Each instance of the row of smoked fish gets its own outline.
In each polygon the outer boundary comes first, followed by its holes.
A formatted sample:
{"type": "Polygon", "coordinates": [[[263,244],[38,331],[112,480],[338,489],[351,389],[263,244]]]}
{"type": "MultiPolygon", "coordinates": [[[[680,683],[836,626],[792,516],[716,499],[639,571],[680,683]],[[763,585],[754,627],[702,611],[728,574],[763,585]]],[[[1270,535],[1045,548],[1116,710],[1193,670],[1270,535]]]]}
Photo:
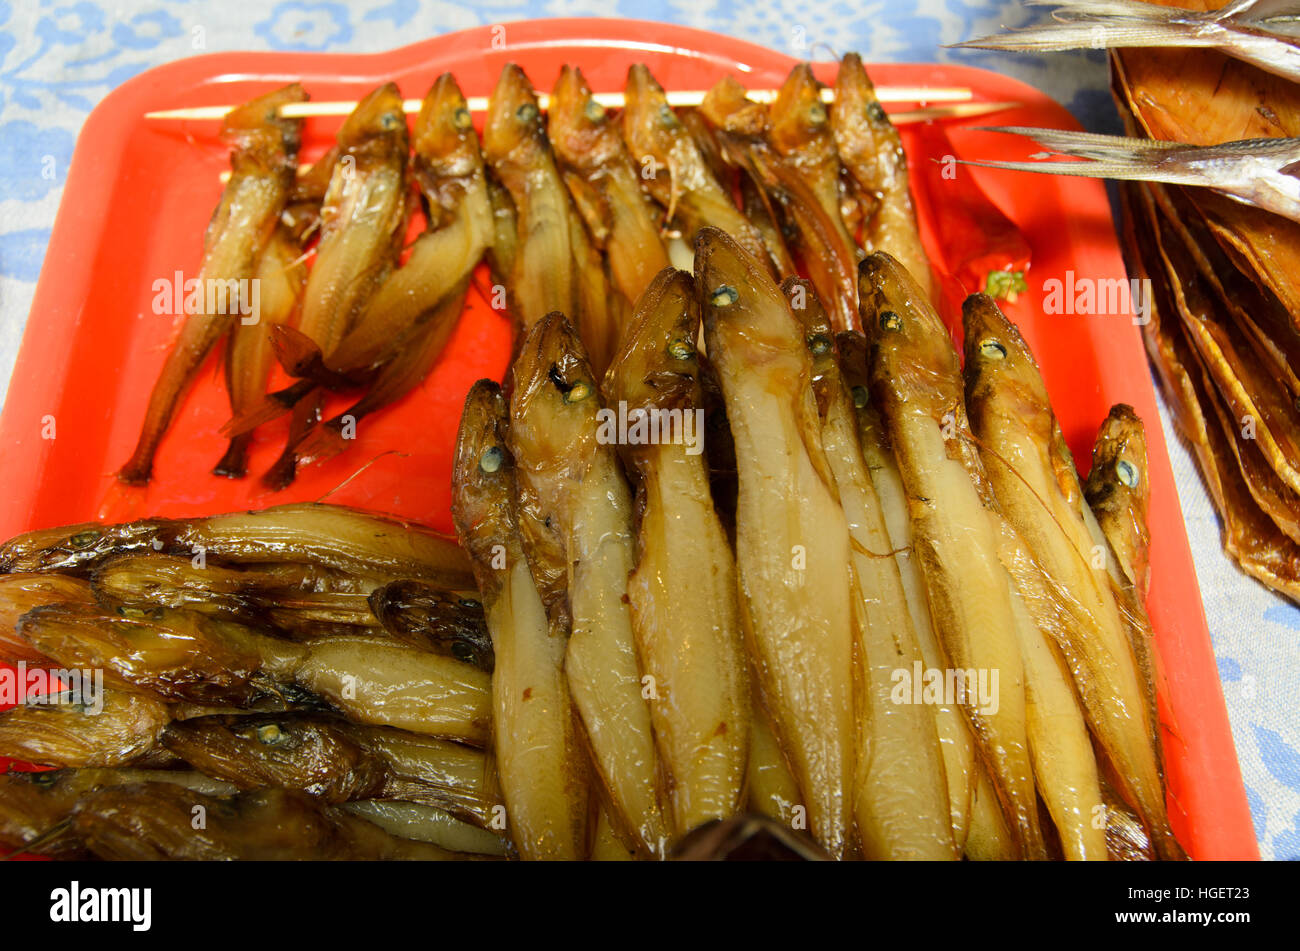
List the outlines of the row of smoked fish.
{"type": "MultiPolygon", "coordinates": [[[[1222,518],[1222,545],[1247,573],[1292,599],[1300,599],[1300,302],[1300,224],[1205,189],[1135,182],[1124,186],[1126,256],[1132,276],[1150,281],[1150,321],[1144,328],[1147,349],[1178,428],[1191,446],[1214,505],[1222,518]]],[[[1295,82],[1215,50],[1166,47],[1112,52],[1112,87],[1129,136],[1210,146],[1224,141],[1300,136],[1300,89],[1295,82]]]]}
{"type": "Polygon", "coordinates": [[[822,103],[821,86],[806,65],[794,69],[771,108],[750,101],[733,78],[719,83],[701,108],[675,112],[645,66],[630,69],[621,116],[602,108],[577,68],[563,69],[544,114],[524,72],[508,65],[492,94],[481,142],[462,93],[450,74],[436,81],[409,131],[397,86],[387,83],[366,96],[342,125],[335,145],[308,169],[297,169],[303,120],[280,117],[280,107],[307,98],[297,84],[258,98],[228,114],[222,135],[232,146],[232,172],[204,238],[200,287],[244,288],[259,280],[258,319],[244,320],[237,294],[189,313],[151,394],[137,447],[118,475],[126,484],[148,483],[158,447],[202,363],[221,346],[232,415],[223,430],[231,442],[215,473],[243,477],[253,429],[277,417],[290,416],[288,443],[263,480],[277,490],[290,483],[299,464],[340,453],[364,417],[409,393],[436,362],[461,312],[475,267],[486,258],[495,287],[484,295],[526,329],[557,309],[573,320],[598,370],[606,366],[633,305],[670,258],[666,232],[680,233],[688,244],[706,223],[724,229],[783,278],[803,265],[841,330],[855,322],[857,243],[888,248],[915,273],[930,277],[917,234],[901,144],[857,55],[843,61],[833,106],[822,103]],[[322,422],[324,400],[335,393],[355,399],[345,410],[322,422]],[[267,393],[269,374],[277,363],[294,382],[267,393]],[[427,228],[404,247],[412,218],[422,215],[427,228]]]}
{"type": "Polygon", "coordinates": [[[838,331],[812,285],[795,277],[778,284],[764,263],[723,232],[705,225],[696,240],[693,274],[665,267],[640,298],[603,375],[564,314],[546,314],[524,337],[505,384],[482,380],[468,394],[455,448],[452,512],[460,546],[427,530],[330,505],[296,505],[200,519],[78,525],[26,533],[0,547],[0,647],[7,662],[105,673],[104,692],[22,704],[0,714],[0,755],[60,768],[0,776],[0,840],[14,850],[108,858],[651,858],[694,854],[702,837],[788,836],[794,854],[867,859],[1179,859],[1166,812],[1153,658],[1147,616],[1147,475],[1142,423],[1121,405],[1101,425],[1087,482],[1080,481],[1026,343],[987,295],[966,300],[964,361],[922,289],[887,252],[870,253],[859,266],[861,331],[838,331]],[[609,439],[601,410],[620,403],[629,424],[656,419],[661,439],[609,439]],[[962,692],[943,685],[958,668],[969,678],[962,692]],[[678,437],[700,416],[699,442],[678,437]]]}

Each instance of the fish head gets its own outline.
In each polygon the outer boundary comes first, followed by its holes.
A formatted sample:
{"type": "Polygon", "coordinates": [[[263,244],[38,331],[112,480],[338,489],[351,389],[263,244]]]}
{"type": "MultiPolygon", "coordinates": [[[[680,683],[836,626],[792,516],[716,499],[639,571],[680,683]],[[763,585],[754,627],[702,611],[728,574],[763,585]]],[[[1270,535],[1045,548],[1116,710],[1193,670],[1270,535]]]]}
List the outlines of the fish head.
{"type": "Polygon", "coordinates": [[[605,376],[604,389],[611,403],[624,402],[629,409],[672,408],[693,409],[700,405],[700,365],[696,345],[700,324],[699,309],[693,280],[689,274],[670,267],[659,273],[638,301],[634,315],[624,329],[619,351],[605,376]]]}
{"type": "Polygon", "coordinates": [[[301,140],[302,119],[281,116],[280,110],[284,105],[306,101],[309,97],[300,83],[293,83],[254,99],[234,109],[224,117],[221,137],[238,152],[259,154],[263,159],[273,157],[292,166],[298,152],[301,140]]]}
{"type": "Polygon", "coordinates": [[[622,131],[629,150],[638,161],[644,162],[646,158],[653,158],[659,164],[667,164],[676,144],[686,136],[685,128],[668,102],[663,89],[644,64],[634,64],[629,70],[625,87],[625,104],[622,114],[622,131]]]}
{"type": "Polygon", "coordinates": [[[518,65],[511,63],[503,68],[490,98],[483,136],[483,145],[487,158],[494,164],[508,162],[526,167],[534,162],[536,151],[548,151],[544,119],[533,86],[524,72],[518,65]]]}
{"type": "Polygon", "coordinates": [[[156,697],[106,686],[96,704],[87,704],[84,698],[65,697],[58,703],[27,702],[0,713],[0,754],[23,761],[65,766],[122,766],[151,751],[162,730],[171,719],[170,708],[156,697]]]}
{"type": "Polygon", "coordinates": [[[463,93],[451,73],[445,73],[437,79],[424,99],[414,128],[413,143],[416,164],[429,176],[435,179],[471,177],[482,174],[482,161],[472,116],[463,93]]]}
{"type": "Polygon", "coordinates": [[[146,547],[159,538],[160,523],[144,521],[113,526],[92,522],[32,531],[15,537],[0,546],[0,572],[73,571],[94,565],[112,554],[146,547]]]}
{"type": "Polygon", "coordinates": [[[525,339],[512,370],[513,391],[510,402],[510,442],[517,461],[527,459],[533,467],[561,471],[591,458],[594,453],[602,404],[595,377],[577,331],[564,315],[554,311],[535,324],[525,339]]]}
{"type": "MultiPolygon", "coordinates": [[[[441,589],[417,580],[409,579],[391,582],[371,592],[368,602],[374,614],[389,633],[416,646],[445,654],[489,672],[494,668],[494,655],[481,601],[476,597],[441,589]]],[[[489,456],[488,466],[494,465],[493,457],[489,456]]]]}
{"type": "Polygon", "coordinates": [[[897,148],[897,136],[858,54],[845,54],[841,61],[835,85],[835,96],[830,112],[834,141],[846,165],[856,178],[876,179],[860,183],[870,191],[879,191],[883,172],[877,157],[885,149],[897,148]]]}
{"type": "Polygon", "coordinates": [[[812,143],[825,140],[830,134],[829,113],[821,97],[823,86],[814,76],[808,63],[800,63],[793,68],[783,84],[770,108],[770,138],[777,151],[784,155],[803,151],[812,143]]]}
{"type": "Polygon", "coordinates": [[[402,98],[397,86],[390,81],[374,89],[361,100],[339,130],[337,140],[341,153],[360,156],[374,154],[388,158],[398,154],[405,161],[409,143],[409,135],[402,98]]]}
{"type": "Polygon", "coordinates": [[[760,137],[767,131],[769,123],[768,111],[765,105],[749,100],[746,88],[729,74],[714,84],[706,94],[699,108],[699,113],[712,125],[723,132],[737,136],[760,137]]]}
{"type": "Polygon", "coordinates": [[[1095,487],[1099,487],[1103,495],[1102,502],[1134,509],[1142,513],[1144,522],[1150,494],[1147,447],[1144,426],[1132,407],[1124,404],[1117,404],[1110,411],[1100,430],[1094,445],[1088,483],[1090,502],[1096,503],[1094,499],[1095,487]]]}
{"type": "Polygon", "coordinates": [[[166,748],[203,773],[245,788],[267,786],[295,789],[332,801],[341,801],[378,792],[382,784],[382,771],[370,762],[361,746],[352,740],[340,722],[326,716],[297,714],[213,716],[175,721],[164,730],[161,739],[166,748]]]}
{"type": "Polygon", "coordinates": [[[807,388],[812,362],[805,344],[803,329],[791,312],[786,300],[765,266],[731,237],[715,227],[702,228],[696,240],[695,261],[696,283],[710,358],[723,376],[752,369],[789,393],[796,394],[807,388]]]}
{"type": "MultiPolygon", "coordinates": [[[[976,405],[996,389],[998,396],[998,405],[1013,412],[1025,423],[1050,415],[1050,403],[1044,382],[1028,346],[1016,326],[1009,321],[991,297],[983,293],[971,294],[964,302],[962,309],[965,359],[966,395],[968,405],[976,405]]],[[[1050,432],[1044,432],[1044,443],[1050,439],[1050,432]]]]}
{"type": "MultiPolygon", "coordinates": [[[[514,460],[506,442],[507,406],[500,384],[492,380],[484,379],[475,383],[467,396],[461,417],[453,463],[453,486],[452,515],[460,538],[477,570],[482,569],[488,578],[497,576],[489,568],[497,545],[516,532],[514,460]]],[[[392,620],[385,615],[394,610],[395,603],[389,599],[386,587],[372,593],[370,603],[381,623],[388,624],[392,620]]]]}
{"type": "Polygon", "coordinates": [[[857,408],[862,408],[869,404],[869,381],[867,370],[868,343],[866,338],[859,330],[837,332],[835,339],[836,349],[839,356],[839,366],[843,380],[850,393],[857,408]]]}
{"type": "Polygon", "coordinates": [[[835,338],[830,318],[811,282],[802,278],[792,276],[785,279],[780,286],[792,313],[801,324],[804,332],[804,341],[813,361],[813,378],[815,383],[828,375],[838,373],[835,350],[835,338]]]}
{"type": "Polygon", "coordinates": [[[591,89],[579,68],[565,64],[551,94],[548,111],[548,134],[557,155],[565,164],[586,174],[593,174],[623,151],[623,143],[612,117],[602,104],[594,98],[591,89]]]}

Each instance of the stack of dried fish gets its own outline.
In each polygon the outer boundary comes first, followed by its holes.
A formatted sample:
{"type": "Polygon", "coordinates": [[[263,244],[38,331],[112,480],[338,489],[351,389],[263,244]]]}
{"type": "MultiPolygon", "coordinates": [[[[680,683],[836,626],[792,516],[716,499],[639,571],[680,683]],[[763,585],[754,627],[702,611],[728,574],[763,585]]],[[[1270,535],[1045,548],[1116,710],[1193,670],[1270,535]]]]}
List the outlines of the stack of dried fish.
{"type": "MultiPolygon", "coordinates": [[[[1181,432],[1190,442],[1223,523],[1223,546],[1249,574],[1294,599],[1300,599],[1300,349],[1300,224],[1207,190],[1149,183],[1124,186],[1127,256],[1134,275],[1152,282],[1151,320],[1145,329],[1148,349],[1181,432]]],[[[1300,136],[1300,86],[1212,49],[1156,49],[1113,53],[1113,90],[1130,135],[1210,145],[1235,140],[1300,136]]]]}
{"type": "Polygon", "coordinates": [[[291,413],[287,444],[262,481],[275,490],[290,484],[300,463],[341,453],[363,419],[414,389],[437,361],[461,312],[474,270],[485,257],[499,286],[488,296],[511,312],[521,336],[550,311],[569,315],[598,371],[606,368],[635,301],[669,260],[669,233],[693,237],[705,224],[727,229],[784,278],[801,266],[831,306],[838,330],[856,322],[855,268],[862,248],[891,250],[928,286],[931,274],[920,245],[901,145],[856,54],[842,63],[833,110],[822,104],[821,87],[805,64],[794,69],[771,108],[750,101],[732,79],[719,83],[703,109],[679,119],[644,66],[630,70],[622,119],[599,105],[578,68],[563,69],[545,115],[523,70],[507,65],[491,97],[481,145],[463,94],[450,74],[436,80],[409,134],[398,89],[387,83],[360,101],[324,157],[294,177],[302,120],[280,118],[279,106],[307,98],[297,84],[252,101],[228,114],[223,135],[232,145],[232,174],[205,236],[199,285],[223,290],[189,314],[152,393],[137,448],[118,476],[131,485],[150,481],[155,454],[186,390],[210,352],[224,339],[226,378],[233,415],[222,431],[232,440],[215,473],[244,477],[252,432],[272,419],[291,413]],[[322,423],[324,400],[333,393],[360,395],[350,406],[322,423]],[[428,228],[409,247],[403,246],[415,205],[428,228]],[[276,360],[294,383],[267,394],[268,377],[276,360]]]}
{"type": "Polygon", "coordinates": [[[0,714],[0,755],[59,768],[55,771],[0,775],[0,844],[54,855],[112,858],[446,858],[509,852],[492,757],[483,750],[490,736],[493,653],[467,560],[454,543],[422,529],[333,506],[300,505],[211,518],[80,525],[22,535],[0,549],[3,660],[64,672],[47,693],[0,714]],[[207,825],[193,823],[200,805],[207,825]]]}

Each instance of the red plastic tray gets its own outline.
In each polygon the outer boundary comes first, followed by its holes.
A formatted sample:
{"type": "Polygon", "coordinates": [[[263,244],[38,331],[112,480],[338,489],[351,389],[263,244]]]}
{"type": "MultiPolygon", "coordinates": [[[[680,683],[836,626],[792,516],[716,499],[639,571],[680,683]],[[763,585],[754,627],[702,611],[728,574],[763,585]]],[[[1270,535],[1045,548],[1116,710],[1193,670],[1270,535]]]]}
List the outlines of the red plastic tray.
{"type": "MultiPolygon", "coordinates": [[[[92,112],[80,136],[0,424],[5,453],[0,458],[0,536],[81,520],[210,513],[318,498],[401,515],[449,530],[450,454],[464,395],[475,378],[501,376],[507,363],[509,325],[475,296],[436,371],[398,406],[361,423],[354,448],[322,465],[306,469],[285,493],[267,494],[255,478],[234,482],[208,474],[225,447],[217,429],[229,415],[215,360],[185,403],[158,455],[154,483],[145,490],[119,487],[113,476],[134,445],[150,389],[175,330],[174,319],[152,313],[153,281],[197,272],[203,229],[220,193],[219,173],[228,166],[216,122],[148,121],[149,110],[238,102],[292,80],[301,80],[315,99],[354,99],[384,80],[396,80],[406,97],[421,97],[439,73],[453,71],[467,95],[489,94],[504,62],[519,62],[541,90],[549,89],[564,62],[580,64],[595,90],[621,90],[628,65],[645,61],[666,88],[704,88],[729,71],[751,88],[776,87],[794,62],[784,55],[724,36],[661,23],[605,19],[556,19],[464,31],[378,55],[239,53],[193,57],[147,71],[116,89],[92,112]]],[[[1152,487],[1151,619],[1168,678],[1162,697],[1173,828],[1194,858],[1256,858],[1258,853],[1138,328],[1125,316],[1043,316],[1040,307],[1047,278],[1125,278],[1104,188],[1096,181],[980,171],[973,173],[1028,236],[1034,251],[1029,292],[1010,310],[1039,359],[1070,446],[1085,469],[1095,431],[1112,403],[1129,402],[1148,423],[1152,487]]],[[[996,117],[998,123],[1078,128],[1064,108],[1020,81],[975,68],[924,64],[880,64],[870,69],[877,84],[969,86],[979,100],[1023,102],[1023,108],[996,117]]],[[[962,157],[1023,157],[1029,147],[1005,136],[957,130],[953,138],[962,157]]],[[[342,120],[313,119],[305,124],[304,159],[325,150],[342,120]]],[[[257,437],[251,469],[259,474],[280,451],[284,429],[269,425],[257,437]]],[[[835,65],[821,64],[820,77],[832,81],[835,65]]],[[[919,194],[923,224],[931,210],[919,194]]]]}

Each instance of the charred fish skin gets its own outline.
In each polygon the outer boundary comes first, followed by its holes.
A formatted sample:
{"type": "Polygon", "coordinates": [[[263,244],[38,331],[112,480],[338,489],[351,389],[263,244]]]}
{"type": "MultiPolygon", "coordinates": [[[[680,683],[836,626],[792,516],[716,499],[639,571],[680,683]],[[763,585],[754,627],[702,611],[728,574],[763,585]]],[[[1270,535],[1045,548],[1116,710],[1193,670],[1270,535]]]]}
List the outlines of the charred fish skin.
{"type": "Polygon", "coordinates": [[[604,389],[611,402],[627,406],[628,418],[653,419],[660,439],[624,447],[637,481],[638,538],[636,567],[628,581],[628,596],[643,676],[652,677],[657,696],[649,705],[655,736],[668,779],[676,830],[682,835],[709,821],[729,817],[740,808],[749,744],[750,698],[738,612],[734,561],[729,541],[713,506],[702,445],[702,397],[696,348],[700,324],[695,288],[689,274],[667,267],[652,281],[625,332],[620,352],[606,375],[604,389]]]}
{"type": "Polygon", "coordinates": [[[645,698],[627,595],[627,577],[636,564],[631,495],[614,446],[600,439],[601,401],[596,380],[576,332],[558,312],[539,321],[525,341],[513,369],[514,390],[511,396],[509,446],[516,463],[521,492],[536,508],[526,514],[562,542],[566,606],[572,620],[565,660],[566,677],[590,744],[593,759],[613,806],[613,817],[646,855],[661,856],[671,833],[659,802],[661,773],[648,702],[645,698]]]}
{"type": "Polygon", "coordinates": [[[1083,491],[1037,367],[1021,335],[986,294],[970,296],[962,307],[968,362],[967,402],[979,411],[973,421],[990,478],[1007,521],[1024,540],[1049,577],[1070,594],[1073,623],[1064,628],[1067,643],[1061,643],[1098,745],[1114,766],[1121,791],[1146,822],[1160,855],[1175,857],[1181,852],[1168,828],[1165,798],[1143,677],[1123,625],[1107,568],[1096,568],[1091,556],[1096,542],[1085,521],[1083,491]]]}
{"type": "Polygon", "coordinates": [[[838,153],[851,182],[861,194],[877,207],[865,227],[865,245],[868,251],[886,251],[903,265],[929,301],[936,300],[933,275],[921,243],[910,189],[906,158],[897,132],[876,96],[873,85],[857,53],[848,53],[841,60],[831,112],[831,122],[838,153]]]}
{"type": "Polygon", "coordinates": [[[864,856],[870,859],[918,859],[953,860],[959,857],[954,845],[945,771],[934,712],[926,705],[896,702],[897,672],[910,670],[923,661],[881,506],[864,459],[853,400],[840,373],[830,318],[808,282],[789,278],[781,288],[803,328],[813,367],[813,387],[821,417],[821,436],[848,526],[852,548],[853,610],[860,684],[856,705],[858,748],[855,781],[855,814],[864,856]]]}
{"type": "Polygon", "coordinates": [[[645,65],[635,64],[629,69],[625,90],[626,103],[622,116],[623,137],[634,159],[642,167],[641,184],[665,211],[666,222],[679,221],[688,243],[693,243],[703,227],[714,226],[730,234],[770,272],[772,265],[761,235],[736,207],[729,194],[713,175],[708,163],[667,101],[664,91],[645,65]]]}
{"type": "Polygon", "coordinates": [[[457,441],[453,479],[453,516],[459,536],[472,558],[497,661],[493,674],[494,745],[512,839],[524,859],[581,859],[587,855],[587,771],[564,670],[567,627],[549,618],[528,564],[517,524],[515,463],[507,444],[508,408],[498,384],[485,380],[477,382],[467,397],[457,441]]]}
{"type": "Polygon", "coordinates": [[[741,622],[757,674],[761,696],[803,796],[812,834],[835,857],[852,848],[851,806],[854,755],[852,623],[849,532],[823,448],[819,420],[811,386],[812,366],[800,327],[764,266],[724,232],[706,227],[697,239],[695,265],[708,350],[722,387],[735,446],[739,479],[736,546],[741,622]]]}
{"type": "Polygon", "coordinates": [[[960,670],[998,671],[999,687],[996,711],[972,702],[969,696],[963,706],[1017,845],[1025,858],[1045,857],[1026,731],[1025,677],[1011,609],[1012,587],[997,554],[1001,531],[989,483],[969,432],[958,357],[944,325],[904,266],[883,252],[869,254],[861,266],[862,323],[870,342],[869,373],[873,398],[882,411],[908,496],[916,557],[921,566],[934,621],[952,664],[960,670]]]}
{"type": "MultiPolygon", "coordinates": [[[[279,108],[282,104],[304,101],[308,97],[300,85],[294,84],[249,102],[227,116],[222,136],[233,145],[231,177],[205,234],[203,260],[198,277],[204,289],[219,281],[223,287],[245,288],[256,275],[259,258],[275,230],[293,183],[301,134],[301,120],[281,118],[279,108]]],[[[188,314],[151,393],[142,429],[133,454],[118,473],[118,480],[131,486],[150,482],[155,454],[180,400],[213,346],[231,328],[246,303],[237,294],[216,312],[188,314]]]]}

